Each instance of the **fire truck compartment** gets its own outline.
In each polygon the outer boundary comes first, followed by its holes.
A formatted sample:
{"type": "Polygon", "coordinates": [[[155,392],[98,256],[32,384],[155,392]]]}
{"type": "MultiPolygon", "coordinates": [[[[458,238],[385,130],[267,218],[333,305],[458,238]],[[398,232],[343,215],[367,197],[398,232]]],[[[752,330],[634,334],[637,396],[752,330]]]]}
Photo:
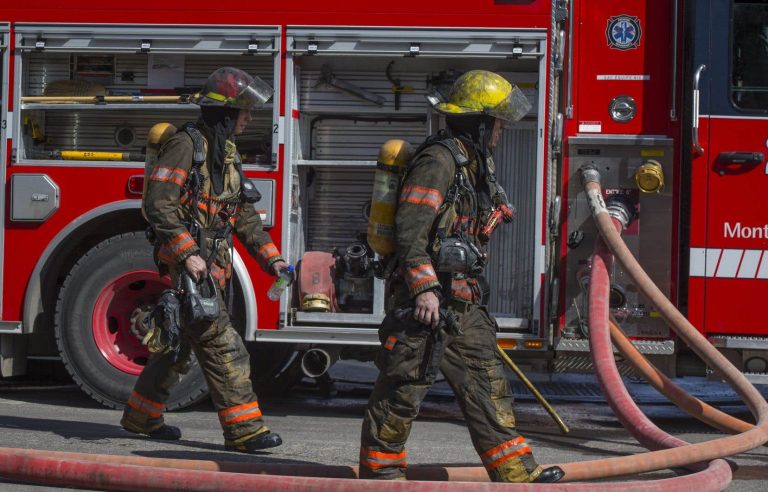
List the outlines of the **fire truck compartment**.
{"type": "MultiPolygon", "coordinates": [[[[98,165],[117,165],[114,161],[142,163],[148,129],[157,122],[166,121],[178,125],[198,119],[199,108],[189,99],[203,84],[210,73],[221,66],[236,66],[275,85],[276,55],[279,36],[277,28],[237,29],[166,27],[32,25],[18,24],[16,47],[16,85],[22,89],[17,95],[16,127],[22,130],[14,140],[15,163],[28,164],[65,164],[64,160],[101,161],[98,165]]],[[[254,120],[237,140],[245,164],[273,167],[277,165],[272,150],[274,108],[271,103],[254,113],[254,120]]]]}
{"type": "MultiPolygon", "coordinates": [[[[546,86],[546,44],[544,32],[515,30],[465,32],[460,30],[288,28],[287,113],[292,115],[286,138],[286,178],[292,198],[285,216],[284,247],[293,263],[299,261],[307,251],[335,252],[340,265],[349,259],[344,254],[350,246],[364,242],[378,149],[387,139],[402,138],[417,148],[426,137],[445,126],[444,118],[430,108],[425,96],[437,91],[445,97],[454,79],[469,69],[495,70],[520,87],[534,106],[528,115],[505,132],[495,154],[498,178],[518,211],[517,220],[497,230],[489,252],[490,262],[485,273],[492,287],[490,310],[497,316],[501,329],[513,336],[527,336],[540,330],[541,277],[544,272],[541,239],[543,177],[544,143],[542,126],[546,119],[540,112],[546,95],[537,89],[546,86]]],[[[286,306],[289,313],[284,319],[283,332],[300,331],[306,334],[306,341],[317,341],[311,329],[332,324],[342,330],[376,327],[385,313],[384,282],[367,269],[359,280],[338,273],[335,284],[340,309],[333,313],[303,312],[295,299],[286,306]]],[[[368,341],[378,343],[372,329],[368,341]]]]}

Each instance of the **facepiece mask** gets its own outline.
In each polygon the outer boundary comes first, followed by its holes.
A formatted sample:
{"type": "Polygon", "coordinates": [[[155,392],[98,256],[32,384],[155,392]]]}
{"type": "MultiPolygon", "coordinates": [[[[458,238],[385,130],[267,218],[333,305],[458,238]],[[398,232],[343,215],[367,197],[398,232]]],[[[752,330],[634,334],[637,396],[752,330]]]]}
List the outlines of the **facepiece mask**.
{"type": "Polygon", "coordinates": [[[180,277],[179,281],[182,292],[182,313],[186,321],[191,324],[206,321],[210,322],[218,319],[220,309],[218,300],[216,283],[210,274],[199,283],[196,283],[188,273],[183,272],[180,277]]]}

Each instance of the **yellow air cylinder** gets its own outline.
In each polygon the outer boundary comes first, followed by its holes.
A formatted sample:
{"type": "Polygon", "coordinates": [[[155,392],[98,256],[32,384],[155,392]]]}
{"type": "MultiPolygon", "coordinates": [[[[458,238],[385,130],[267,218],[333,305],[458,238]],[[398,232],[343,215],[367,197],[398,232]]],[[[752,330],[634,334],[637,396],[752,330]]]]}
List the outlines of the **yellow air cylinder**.
{"type": "Polygon", "coordinates": [[[368,226],[368,242],[375,252],[382,256],[389,256],[395,252],[394,224],[398,198],[397,194],[400,179],[413,155],[413,148],[408,142],[398,139],[393,139],[385,142],[381,147],[378,156],[368,226]]]}
{"type": "MultiPolygon", "coordinates": [[[[147,139],[145,163],[145,169],[143,187],[143,197],[145,197],[149,180],[158,157],[159,151],[162,145],[172,136],[177,132],[177,128],[169,122],[162,122],[154,125],[149,131],[147,139]]],[[[142,213],[146,219],[144,201],[142,199],[142,213]]]]}

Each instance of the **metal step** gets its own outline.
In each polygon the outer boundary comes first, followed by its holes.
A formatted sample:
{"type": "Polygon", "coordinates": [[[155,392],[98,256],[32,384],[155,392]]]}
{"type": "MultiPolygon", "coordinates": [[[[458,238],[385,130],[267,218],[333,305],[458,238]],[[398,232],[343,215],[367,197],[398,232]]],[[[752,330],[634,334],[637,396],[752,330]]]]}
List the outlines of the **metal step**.
{"type": "MultiPolygon", "coordinates": [[[[671,340],[632,340],[633,345],[643,354],[662,355],[670,355],[675,353],[675,342],[671,340]]],[[[560,337],[555,339],[555,350],[559,352],[590,352],[590,347],[588,339],[576,339],[560,337]]],[[[615,348],[613,352],[617,352],[615,348]]]]}
{"type": "Polygon", "coordinates": [[[738,349],[761,350],[768,350],[768,337],[731,336],[709,336],[708,339],[715,347],[721,348],[738,349]]]}

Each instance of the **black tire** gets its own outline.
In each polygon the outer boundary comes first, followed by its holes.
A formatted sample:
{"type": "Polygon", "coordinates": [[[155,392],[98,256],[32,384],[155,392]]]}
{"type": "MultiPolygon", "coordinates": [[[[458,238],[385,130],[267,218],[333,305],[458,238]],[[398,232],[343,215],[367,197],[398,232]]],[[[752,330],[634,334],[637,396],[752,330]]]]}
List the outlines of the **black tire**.
{"type": "MultiPolygon", "coordinates": [[[[131,368],[139,370],[142,363],[146,364],[146,356],[142,357],[136,336],[131,334],[128,319],[124,316],[111,316],[115,309],[104,311],[108,316],[98,315],[97,305],[103,305],[104,295],[115,285],[115,278],[128,283],[136,273],[156,271],[151,248],[143,233],[133,232],[112,237],[98,244],[79,259],[66,278],[58,296],[55,321],[55,335],[61,358],[74,381],[89,395],[107,407],[118,409],[124,406],[137,379],[137,375],[130,372],[131,368]],[[111,334],[127,342],[137,355],[123,366],[118,348],[112,356],[100,349],[97,334],[100,326],[106,326],[111,334]]],[[[208,389],[202,372],[196,362],[191,369],[172,390],[166,406],[168,410],[180,409],[193,404],[207,397],[208,389]]],[[[119,302],[108,305],[131,310],[134,303],[148,304],[156,301],[156,292],[163,287],[155,276],[155,280],[131,282],[123,290],[130,301],[123,307],[119,302]]],[[[113,299],[120,299],[120,289],[116,289],[118,293],[113,299]]]]}

